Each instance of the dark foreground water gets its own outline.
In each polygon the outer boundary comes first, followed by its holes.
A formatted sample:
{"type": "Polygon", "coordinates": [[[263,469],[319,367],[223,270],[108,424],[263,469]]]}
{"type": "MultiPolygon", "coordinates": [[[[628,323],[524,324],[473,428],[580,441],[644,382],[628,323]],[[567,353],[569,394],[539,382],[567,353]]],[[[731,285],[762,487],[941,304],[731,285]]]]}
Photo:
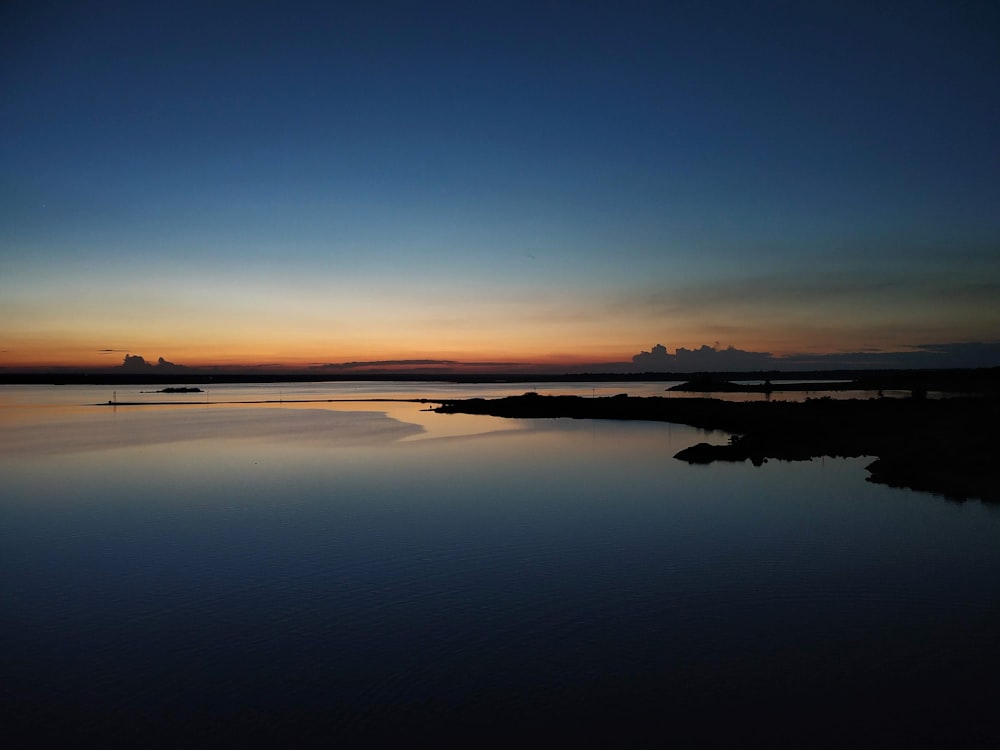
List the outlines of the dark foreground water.
{"type": "Polygon", "coordinates": [[[654,422],[516,421],[429,413],[409,404],[195,405],[67,408],[46,392],[7,389],[0,439],[0,691],[5,735],[25,744],[88,739],[126,744],[263,742],[351,746],[438,740],[457,745],[582,746],[992,747],[1000,741],[995,719],[1000,657],[1000,511],[864,482],[866,459],[692,467],[670,457],[690,443],[726,437],[654,422]]]}

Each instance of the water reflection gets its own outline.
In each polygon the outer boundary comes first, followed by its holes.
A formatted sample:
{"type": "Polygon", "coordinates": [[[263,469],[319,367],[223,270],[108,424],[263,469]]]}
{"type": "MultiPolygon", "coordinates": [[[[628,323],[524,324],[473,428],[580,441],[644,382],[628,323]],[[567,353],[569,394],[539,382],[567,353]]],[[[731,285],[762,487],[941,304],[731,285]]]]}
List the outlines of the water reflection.
{"type": "Polygon", "coordinates": [[[47,421],[42,423],[9,425],[0,438],[0,451],[11,454],[34,454],[79,451],[100,451],[116,448],[196,440],[209,441],[241,438],[247,440],[321,441],[329,445],[345,444],[350,445],[401,439],[423,431],[419,426],[392,419],[381,412],[342,412],[338,410],[210,407],[150,407],[137,408],[124,407],[99,413],[64,415],[63,421],[47,421]]]}
{"type": "Polygon", "coordinates": [[[692,746],[739,744],[751,736],[794,747],[884,745],[886,737],[916,746],[996,739],[988,686],[1000,663],[995,635],[1000,609],[1000,514],[979,503],[958,504],[863,482],[865,459],[692,466],[669,458],[682,447],[707,439],[699,430],[670,424],[473,418],[428,413],[421,404],[263,406],[77,407],[0,434],[0,619],[6,636],[0,645],[0,701],[8,710],[6,729],[76,738],[304,741],[320,736],[363,746],[384,735],[396,742],[451,733],[467,744],[482,744],[483,735],[511,744],[662,741],[666,736],[692,746]]]}

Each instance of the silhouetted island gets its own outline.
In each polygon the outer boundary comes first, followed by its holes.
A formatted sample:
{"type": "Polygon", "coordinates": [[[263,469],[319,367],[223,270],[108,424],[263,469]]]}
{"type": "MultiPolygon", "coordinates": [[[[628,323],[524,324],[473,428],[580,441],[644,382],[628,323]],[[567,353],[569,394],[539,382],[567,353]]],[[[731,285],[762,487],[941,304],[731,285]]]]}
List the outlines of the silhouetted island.
{"type": "Polygon", "coordinates": [[[181,385],[197,380],[209,383],[341,382],[361,380],[373,381],[476,383],[608,382],[694,382],[706,377],[716,381],[727,380],[742,391],[751,388],[732,381],[794,380],[804,382],[806,390],[829,390],[830,380],[854,381],[853,389],[876,391],[882,389],[922,390],[955,393],[1000,393],[1000,367],[969,369],[877,370],[754,371],[705,373],[675,372],[618,372],[596,371],[573,373],[505,372],[499,373],[423,372],[418,373],[402,371],[337,373],[312,369],[308,371],[199,368],[189,367],[176,371],[155,366],[130,370],[119,367],[88,370],[61,369],[49,371],[0,370],[0,384],[26,384],[151,385],[170,384],[181,385]]]}
{"type": "Polygon", "coordinates": [[[759,383],[738,383],[712,376],[702,376],[665,389],[669,391],[704,393],[720,393],[729,392],[752,393],[768,393],[786,391],[826,391],[863,390],[868,387],[856,381],[825,382],[821,381],[805,381],[775,385],[769,380],[759,383]]]}
{"type": "Polygon", "coordinates": [[[874,393],[884,391],[907,391],[919,395],[934,391],[951,394],[1000,395],[1000,368],[972,370],[922,370],[861,373],[848,371],[827,373],[825,379],[822,373],[812,373],[810,377],[798,377],[793,373],[771,373],[750,377],[746,374],[739,375],[710,373],[702,373],[682,383],[666,388],[671,392],[710,393],[757,393],[867,391],[874,393]]]}
{"type": "Polygon", "coordinates": [[[166,387],[156,391],[142,392],[145,393],[200,393],[204,391],[198,387],[166,387]]]}
{"type": "Polygon", "coordinates": [[[729,443],[720,445],[701,443],[677,453],[674,457],[692,463],[750,460],[758,466],[769,459],[804,460],[820,456],[843,457],[874,456],[878,459],[867,466],[870,481],[941,494],[954,499],[976,498],[1000,502],[1000,431],[996,428],[1000,410],[1000,398],[896,399],[840,400],[824,398],[795,402],[730,402],[705,398],[641,398],[622,395],[610,397],[549,396],[527,393],[521,396],[493,399],[445,400],[435,411],[519,418],[571,418],[664,421],[731,433],[729,443]]]}

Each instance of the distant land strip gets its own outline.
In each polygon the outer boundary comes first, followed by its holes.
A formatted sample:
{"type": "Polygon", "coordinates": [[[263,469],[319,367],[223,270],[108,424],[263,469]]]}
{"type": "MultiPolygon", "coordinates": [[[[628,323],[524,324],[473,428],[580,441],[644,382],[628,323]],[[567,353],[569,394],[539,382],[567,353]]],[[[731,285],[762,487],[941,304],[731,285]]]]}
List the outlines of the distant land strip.
{"type": "MultiPolygon", "coordinates": [[[[657,382],[688,382],[688,386],[716,386],[727,382],[749,392],[763,386],[740,384],[733,381],[796,381],[806,390],[911,390],[915,388],[931,391],[960,392],[998,391],[1000,387],[1000,368],[901,370],[853,370],[706,372],[692,373],[650,372],[628,373],[615,372],[551,373],[470,373],[358,372],[339,374],[293,371],[273,372],[182,368],[160,371],[155,368],[145,371],[127,371],[117,368],[84,371],[65,369],[42,371],[31,371],[0,368],[0,384],[19,385],[163,385],[209,386],[226,383],[414,382],[442,382],[462,384],[504,383],[657,382]],[[846,383],[808,383],[808,381],[850,381],[846,383]]],[[[780,390],[791,390],[788,384],[781,384],[780,390]]]]}
{"type": "Polygon", "coordinates": [[[837,457],[876,456],[876,460],[868,465],[869,481],[939,494],[957,500],[973,498],[1000,503],[1000,428],[1000,398],[995,396],[934,399],[916,398],[884,398],[837,400],[827,398],[809,399],[803,402],[733,402],[707,398],[629,397],[625,394],[610,397],[548,396],[528,393],[518,396],[495,399],[470,399],[443,401],[436,411],[516,418],[560,418],[663,421],[728,432],[732,437],[724,445],[699,444],[679,452],[673,457],[693,463],[750,460],[758,466],[771,459],[794,461],[826,456],[837,457]]]}
{"type": "Polygon", "coordinates": [[[110,400],[91,405],[96,406],[130,407],[141,406],[183,406],[187,405],[196,406],[246,405],[329,403],[354,403],[377,402],[408,403],[428,403],[439,404],[443,402],[439,399],[415,398],[318,398],[308,399],[282,398],[247,400],[209,400],[206,392],[206,399],[194,401],[190,400],[182,401],[124,401],[110,400]]]}

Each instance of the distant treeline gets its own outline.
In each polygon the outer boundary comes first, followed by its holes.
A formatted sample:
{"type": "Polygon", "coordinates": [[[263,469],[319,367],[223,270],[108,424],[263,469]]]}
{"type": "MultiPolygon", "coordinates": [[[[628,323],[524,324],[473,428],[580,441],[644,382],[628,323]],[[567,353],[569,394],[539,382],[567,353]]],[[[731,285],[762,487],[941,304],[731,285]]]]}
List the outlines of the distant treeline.
{"type": "Polygon", "coordinates": [[[191,368],[181,372],[127,372],[112,370],[28,372],[0,372],[0,384],[60,384],[126,385],[239,383],[388,381],[474,383],[631,382],[675,382],[709,378],[722,381],[759,380],[853,380],[853,387],[864,390],[894,389],[961,392],[1000,392],[1000,367],[974,369],[920,370],[820,370],[807,372],[763,371],[680,373],[651,372],[637,373],[619,373],[597,372],[562,374],[516,373],[415,373],[411,372],[330,374],[311,371],[287,372],[216,372],[191,368]]]}

